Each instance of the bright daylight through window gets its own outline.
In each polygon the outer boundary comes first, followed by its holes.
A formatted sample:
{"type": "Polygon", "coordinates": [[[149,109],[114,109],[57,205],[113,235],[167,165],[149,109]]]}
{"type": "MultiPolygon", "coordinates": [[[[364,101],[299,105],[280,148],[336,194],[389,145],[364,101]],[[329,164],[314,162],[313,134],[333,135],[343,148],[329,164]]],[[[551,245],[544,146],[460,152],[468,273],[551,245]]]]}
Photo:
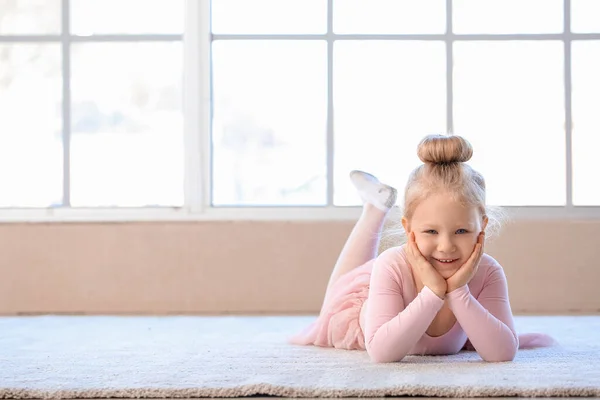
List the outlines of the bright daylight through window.
{"type": "Polygon", "coordinates": [[[0,208],[92,207],[185,207],[194,202],[205,206],[351,206],[360,202],[346,177],[352,168],[370,171],[389,184],[403,189],[408,172],[418,164],[416,145],[425,134],[451,132],[465,136],[477,150],[471,164],[487,178],[490,204],[510,206],[600,206],[600,193],[592,151],[600,145],[600,75],[600,0],[200,0],[190,3],[197,16],[186,16],[186,0],[0,0],[0,208]],[[189,59],[204,60],[198,79],[207,81],[207,92],[191,93],[209,111],[185,115],[184,88],[189,59]],[[184,120],[210,114],[210,124],[201,121],[185,131],[184,120]],[[183,143],[198,143],[199,151],[191,149],[183,143]],[[199,45],[184,47],[184,37],[199,45]],[[189,187],[190,176],[202,181],[189,187]]]}
{"type": "Polygon", "coordinates": [[[595,16],[600,12],[600,1],[572,0],[568,11],[561,0],[330,0],[212,0],[213,119],[213,199],[215,205],[356,205],[358,200],[346,176],[351,169],[363,169],[402,189],[409,171],[419,163],[414,151],[420,138],[429,133],[455,132],[468,138],[477,149],[471,164],[487,177],[490,204],[524,206],[600,205],[600,190],[596,182],[590,149],[599,145],[600,116],[597,112],[600,79],[596,73],[600,66],[600,24],[595,16]]]}
{"type": "Polygon", "coordinates": [[[182,44],[184,23],[183,0],[42,0],[0,0],[0,183],[3,188],[0,207],[108,207],[175,206],[183,204],[183,125],[182,102],[183,48],[182,44]]]}

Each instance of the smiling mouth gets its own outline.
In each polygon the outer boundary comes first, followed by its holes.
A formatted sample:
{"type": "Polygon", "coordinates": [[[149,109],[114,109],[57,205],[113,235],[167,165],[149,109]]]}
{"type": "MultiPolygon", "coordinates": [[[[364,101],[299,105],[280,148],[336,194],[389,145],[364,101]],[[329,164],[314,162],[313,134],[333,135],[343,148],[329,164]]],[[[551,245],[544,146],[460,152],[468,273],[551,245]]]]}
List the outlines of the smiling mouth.
{"type": "Polygon", "coordinates": [[[435,258],[433,259],[439,262],[439,263],[446,264],[451,264],[459,260],[457,259],[439,259],[435,258]]]}

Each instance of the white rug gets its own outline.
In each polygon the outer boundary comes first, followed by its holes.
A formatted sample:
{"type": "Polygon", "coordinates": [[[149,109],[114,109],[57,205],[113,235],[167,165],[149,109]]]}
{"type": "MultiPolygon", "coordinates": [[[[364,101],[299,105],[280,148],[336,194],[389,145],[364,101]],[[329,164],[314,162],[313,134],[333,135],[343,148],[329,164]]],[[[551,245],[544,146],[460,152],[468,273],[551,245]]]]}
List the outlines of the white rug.
{"type": "Polygon", "coordinates": [[[549,333],[559,340],[560,345],[549,349],[521,350],[513,363],[484,363],[473,351],[451,356],[413,356],[400,363],[372,364],[364,352],[287,345],[286,337],[312,321],[313,317],[77,317],[0,317],[0,398],[86,398],[119,397],[123,398],[224,397],[267,395],[290,397],[375,397],[408,395],[464,397],[517,396],[525,397],[574,396],[600,396],[600,317],[517,317],[519,332],[539,331],[549,333]]]}

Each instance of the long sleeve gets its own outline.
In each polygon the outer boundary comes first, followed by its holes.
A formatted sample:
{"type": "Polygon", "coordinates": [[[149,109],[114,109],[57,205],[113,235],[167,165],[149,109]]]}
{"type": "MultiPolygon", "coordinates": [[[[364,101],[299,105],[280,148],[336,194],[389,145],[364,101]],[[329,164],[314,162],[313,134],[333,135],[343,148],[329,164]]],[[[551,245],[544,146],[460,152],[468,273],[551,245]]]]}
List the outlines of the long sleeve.
{"type": "Polygon", "coordinates": [[[519,347],[519,341],[515,329],[513,317],[509,302],[506,278],[502,268],[498,265],[494,265],[486,276],[482,290],[477,300],[471,293],[467,284],[447,294],[449,305],[472,345],[483,360],[492,362],[509,361],[513,360],[519,347]]]}
{"type": "Polygon", "coordinates": [[[375,362],[390,362],[399,361],[404,358],[423,335],[445,302],[426,287],[418,294],[416,298],[405,307],[403,296],[403,284],[401,274],[393,269],[391,262],[384,256],[380,256],[375,262],[370,283],[370,290],[366,312],[365,328],[366,348],[371,359],[375,362]]]}

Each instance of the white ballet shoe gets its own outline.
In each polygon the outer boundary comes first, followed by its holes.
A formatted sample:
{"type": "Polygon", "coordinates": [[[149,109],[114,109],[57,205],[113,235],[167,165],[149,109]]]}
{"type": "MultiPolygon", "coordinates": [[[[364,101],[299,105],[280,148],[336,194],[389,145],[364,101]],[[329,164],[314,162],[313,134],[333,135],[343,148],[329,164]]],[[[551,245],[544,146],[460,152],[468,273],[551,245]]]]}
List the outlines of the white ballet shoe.
{"type": "Polygon", "coordinates": [[[387,211],[395,205],[397,198],[397,190],[389,185],[381,183],[376,177],[363,171],[355,170],[350,172],[350,178],[352,182],[357,189],[360,196],[364,203],[369,203],[381,210],[387,211]]]}

